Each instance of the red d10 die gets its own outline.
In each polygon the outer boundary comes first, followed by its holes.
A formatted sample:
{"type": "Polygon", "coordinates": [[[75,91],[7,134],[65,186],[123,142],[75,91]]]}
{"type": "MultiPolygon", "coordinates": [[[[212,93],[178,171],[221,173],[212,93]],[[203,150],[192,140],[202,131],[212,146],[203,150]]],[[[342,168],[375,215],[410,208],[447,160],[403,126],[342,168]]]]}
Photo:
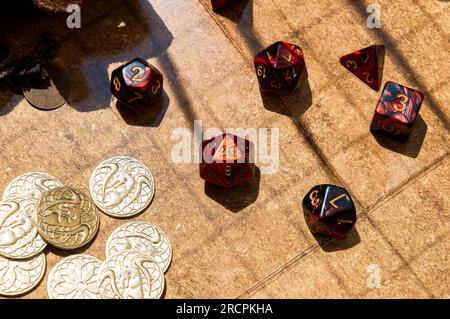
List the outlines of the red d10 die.
{"type": "Polygon", "coordinates": [[[340,63],[347,69],[355,75],[362,81],[375,90],[378,91],[381,84],[383,70],[385,49],[384,45],[373,45],[368,47],[344,56],[340,58],[340,63]]]}
{"type": "Polygon", "coordinates": [[[259,83],[260,89],[263,92],[279,93],[292,92],[296,87],[302,73],[306,67],[302,49],[296,45],[281,41],[275,43],[260,53],[255,56],[254,61],[255,68],[259,83]]]}
{"type": "Polygon", "coordinates": [[[384,88],[381,96],[375,110],[371,125],[370,130],[374,132],[381,132],[395,137],[404,138],[408,137],[413,126],[424,98],[424,95],[420,92],[393,82],[387,82],[384,88]]]}
{"type": "Polygon", "coordinates": [[[221,9],[235,0],[211,0],[212,7],[214,11],[221,9]]]}
{"type": "Polygon", "coordinates": [[[113,70],[111,78],[111,84],[110,88],[113,95],[122,103],[131,107],[136,107],[148,105],[161,97],[163,89],[163,77],[160,71],[142,59],[137,58],[113,70]]]}
{"type": "Polygon", "coordinates": [[[356,211],[355,206],[348,192],[343,188],[336,186],[325,184],[313,187],[304,198],[302,202],[306,221],[312,233],[314,233],[330,237],[342,237],[353,227],[356,222],[356,211]]]}
{"type": "Polygon", "coordinates": [[[255,166],[252,154],[254,151],[253,143],[247,140],[232,134],[227,133],[202,142],[201,149],[202,162],[200,164],[200,174],[201,178],[208,182],[219,185],[223,187],[228,188],[235,186],[249,180],[255,176],[255,166]]]}

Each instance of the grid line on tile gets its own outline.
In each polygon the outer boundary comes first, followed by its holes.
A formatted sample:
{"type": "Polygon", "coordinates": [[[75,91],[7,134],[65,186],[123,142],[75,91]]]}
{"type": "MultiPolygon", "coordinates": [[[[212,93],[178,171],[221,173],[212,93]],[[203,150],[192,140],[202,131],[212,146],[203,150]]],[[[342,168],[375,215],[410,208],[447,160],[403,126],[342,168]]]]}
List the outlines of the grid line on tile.
{"type": "MultiPolygon", "coordinates": [[[[236,298],[248,298],[255,294],[298,263],[301,259],[305,258],[319,250],[320,245],[325,245],[333,241],[335,239],[325,239],[320,243],[316,243],[292,258],[282,265],[273,270],[260,280],[243,292],[236,298]]],[[[403,191],[410,187],[419,180],[423,178],[441,165],[449,154],[447,153],[425,169],[400,187],[392,191],[388,194],[380,201],[362,210],[358,215],[358,220],[356,225],[368,218],[368,214],[373,212],[403,191]]],[[[421,285],[427,293],[433,296],[425,286],[423,282],[420,280],[421,285]]],[[[406,265],[409,265],[407,260],[405,260],[400,254],[399,256],[406,265]]],[[[386,241],[398,255],[398,253],[391,244],[386,238],[386,241]]],[[[384,236],[378,229],[376,230],[384,236]]]]}

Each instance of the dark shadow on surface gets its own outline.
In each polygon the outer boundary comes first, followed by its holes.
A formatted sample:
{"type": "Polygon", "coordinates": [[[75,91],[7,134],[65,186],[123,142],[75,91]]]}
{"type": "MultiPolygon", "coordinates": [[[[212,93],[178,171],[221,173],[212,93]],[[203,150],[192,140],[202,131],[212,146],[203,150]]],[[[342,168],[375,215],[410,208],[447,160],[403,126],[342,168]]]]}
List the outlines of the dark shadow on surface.
{"type": "Polygon", "coordinates": [[[150,105],[143,107],[131,108],[123,104],[117,100],[115,104],[117,109],[119,113],[127,124],[135,126],[158,127],[167,111],[170,101],[169,97],[164,90],[162,97],[150,105]]]}
{"type": "Polygon", "coordinates": [[[2,1],[0,15],[0,17],[22,16],[26,15],[28,16],[33,15],[33,16],[38,14],[40,15],[44,14],[42,10],[39,10],[37,6],[30,0],[16,0],[12,1],[2,1]]]}
{"type": "Polygon", "coordinates": [[[19,98],[19,96],[14,94],[9,88],[10,87],[2,87],[4,86],[0,87],[0,116],[3,116],[7,114],[12,111],[15,106],[22,98],[21,96],[19,100],[14,98],[15,97],[19,98]]]}
{"type": "MultiPolygon", "coordinates": [[[[121,5],[112,10],[111,14],[84,31],[82,36],[87,44],[86,53],[78,63],[80,67],[75,76],[80,79],[85,78],[85,85],[79,86],[71,105],[81,112],[95,110],[101,108],[109,108],[111,99],[110,84],[108,69],[111,64],[119,62],[124,63],[138,57],[147,60],[162,56],[173,41],[173,36],[148,1],[131,0],[126,2],[126,5],[121,5]],[[90,99],[84,98],[90,94],[90,99]]],[[[96,2],[96,6],[102,5],[96,2]]],[[[104,5],[108,5],[106,0],[104,5]]]]}
{"type": "MultiPolygon", "coordinates": [[[[224,17],[237,23],[240,22],[244,15],[244,13],[249,13],[249,12],[253,15],[253,0],[236,0],[232,2],[232,3],[225,7],[219,10],[215,11],[215,13],[220,15],[224,17]]],[[[245,15],[247,21],[247,15],[245,15]]],[[[253,21],[253,18],[250,20],[253,21]]]]}
{"type": "Polygon", "coordinates": [[[252,54],[255,55],[263,49],[263,45],[261,40],[256,34],[254,30],[254,4],[254,0],[244,0],[240,1],[238,0],[233,4],[219,11],[214,13],[215,14],[221,16],[234,22],[237,26],[238,31],[245,40],[247,45],[251,50],[252,54]]]}
{"type": "Polygon", "coordinates": [[[205,182],[205,194],[212,199],[227,209],[235,213],[237,213],[242,210],[249,206],[255,202],[257,198],[259,193],[260,179],[260,171],[258,167],[256,167],[255,175],[253,179],[244,183],[233,188],[227,189],[220,186],[205,182]]]}
{"type": "Polygon", "coordinates": [[[355,226],[342,238],[335,238],[331,239],[326,237],[315,234],[313,234],[318,243],[323,251],[328,252],[333,252],[345,250],[349,249],[357,245],[362,241],[357,230],[355,226]]]}
{"type": "MultiPolygon", "coordinates": [[[[86,2],[82,7],[82,29],[68,29],[66,23],[68,13],[64,12],[59,14],[45,12],[41,10],[37,10],[31,2],[22,0],[11,11],[13,15],[0,14],[0,42],[10,48],[14,56],[22,57],[29,53],[39,37],[43,32],[50,31],[62,46],[54,63],[64,68],[70,75],[73,86],[72,94],[67,102],[72,107],[81,112],[89,112],[110,107],[111,95],[109,88],[109,68],[111,64],[125,62],[138,56],[146,60],[161,57],[171,44],[173,37],[168,29],[148,1],[133,0],[125,1],[118,1],[100,0],[93,2],[86,2]],[[21,3],[31,9],[21,10],[21,3]],[[106,14],[100,15],[95,11],[101,11],[106,14]]],[[[7,114],[9,110],[3,110],[2,114],[7,114]]]]}
{"type": "Polygon", "coordinates": [[[280,114],[288,116],[293,116],[298,119],[307,111],[312,104],[312,94],[308,79],[308,74],[306,68],[304,73],[303,71],[296,89],[292,93],[282,94],[284,95],[277,94],[273,94],[261,92],[262,101],[264,106],[266,110],[280,114]],[[280,103],[280,99],[281,97],[289,103],[280,103]],[[292,106],[287,111],[286,107],[292,106]]]}
{"type": "Polygon", "coordinates": [[[383,147],[392,151],[414,158],[418,157],[426,135],[428,127],[423,119],[420,114],[419,114],[411,130],[409,138],[405,139],[396,139],[390,136],[377,132],[371,132],[378,144],[383,147]]]}
{"type": "Polygon", "coordinates": [[[309,212],[302,206],[304,220],[309,230],[323,251],[327,252],[331,252],[349,249],[359,244],[361,241],[360,237],[355,226],[352,227],[349,232],[344,235],[343,237],[339,238],[335,238],[324,236],[315,232],[314,225],[310,225],[307,221],[309,216],[309,212]]]}

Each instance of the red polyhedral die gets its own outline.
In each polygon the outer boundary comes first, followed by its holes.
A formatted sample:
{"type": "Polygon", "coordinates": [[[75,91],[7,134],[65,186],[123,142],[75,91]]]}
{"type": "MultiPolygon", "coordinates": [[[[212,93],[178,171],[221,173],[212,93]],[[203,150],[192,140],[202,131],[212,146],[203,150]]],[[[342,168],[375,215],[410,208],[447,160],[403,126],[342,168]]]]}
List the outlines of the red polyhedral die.
{"type": "Polygon", "coordinates": [[[350,194],[343,188],[337,186],[326,184],[315,186],[307,193],[302,202],[306,222],[309,228],[312,233],[330,237],[341,237],[350,231],[356,222],[356,209],[350,194]]]}
{"type": "Polygon", "coordinates": [[[112,94],[123,104],[133,108],[136,107],[149,105],[161,97],[163,90],[163,77],[160,71],[155,67],[151,65],[144,60],[137,58],[124,64],[113,71],[111,78],[111,86],[110,86],[112,94]]]}
{"type": "Polygon", "coordinates": [[[384,88],[375,110],[370,129],[371,131],[385,133],[389,135],[403,139],[408,137],[414,124],[424,98],[424,95],[420,92],[393,82],[387,82],[384,88]]]}
{"type": "Polygon", "coordinates": [[[340,63],[348,70],[374,90],[378,91],[381,85],[384,61],[384,57],[385,49],[384,45],[373,45],[344,56],[340,58],[340,63]]]}
{"type": "Polygon", "coordinates": [[[260,90],[263,92],[280,93],[292,92],[296,87],[303,72],[306,71],[306,67],[302,49],[298,46],[287,42],[278,41],[255,56],[254,61],[255,69],[259,83],[260,90]]]}
{"type": "Polygon", "coordinates": [[[254,151],[254,147],[251,141],[229,133],[225,133],[203,142],[200,149],[202,158],[200,165],[200,177],[206,181],[226,188],[230,188],[240,184],[253,178],[255,174],[254,151]]]}

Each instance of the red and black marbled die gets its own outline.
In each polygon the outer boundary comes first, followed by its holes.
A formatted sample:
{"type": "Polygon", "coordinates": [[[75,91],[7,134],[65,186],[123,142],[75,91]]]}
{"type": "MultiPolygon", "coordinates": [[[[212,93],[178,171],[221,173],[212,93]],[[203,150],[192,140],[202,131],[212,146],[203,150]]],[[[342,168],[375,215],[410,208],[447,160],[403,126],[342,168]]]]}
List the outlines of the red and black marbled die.
{"type": "Polygon", "coordinates": [[[111,78],[111,92],[120,102],[130,107],[136,107],[149,105],[161,97],[163,90],[163,77],[160,71],[155,67],[140,58],[137,58],[124,64],[113,71],[111,78]]]}
{"type": "Polygon", "coordinates": [[[292,92],[296,87],[303,72],[306,71],[306,66],[302,50],[299,46],[286,42],[278,41],[255,56],[254,61],[255,69],[259,84],[261,92],[284,93],[292,92]]]}
{"type": "Polygon", "coordinates": [[[211,4],[214,11],[219,10],[230,4],[232,2],[236,0],[211,0],[211,4]]]}
{"type": "Polygon", "coordinates": [[[370,130],[374,132],[381,132],[396,137],[404,138],[408,137],[414,124],[425,96],[420,92],[393,82],[387,82],[384,88],[375,110],[371,125],[370,130]]]}
{"type": "Polygon", "coordinates": [[[255,174],[254,151],[254,146],[251,141],[229,133],[224,134],[202,142],[200,150],[201,154],[200,173],[201,178],[208,182],[227,188],[233,187],[253,178],[255,174]]]}
{"type": "Polygon", "coordinates": [[[306,222],[312,233],[318,234],[330,237],[341,237],[351,230],[356,222],[356,209],[350,194],[343,188],[337,186],[326,184],[315,186],[307,193],[302,202],[306,222]]]}
{"type": "Polygon", "coordinates": [[[347,69],[355,75],[362,81],[375,90],[378,91],[381,85],[384,61],[385,48],[384,45],[373,45],[366,48],[351,53],[340,58],[340,63],[347,69]]]}

